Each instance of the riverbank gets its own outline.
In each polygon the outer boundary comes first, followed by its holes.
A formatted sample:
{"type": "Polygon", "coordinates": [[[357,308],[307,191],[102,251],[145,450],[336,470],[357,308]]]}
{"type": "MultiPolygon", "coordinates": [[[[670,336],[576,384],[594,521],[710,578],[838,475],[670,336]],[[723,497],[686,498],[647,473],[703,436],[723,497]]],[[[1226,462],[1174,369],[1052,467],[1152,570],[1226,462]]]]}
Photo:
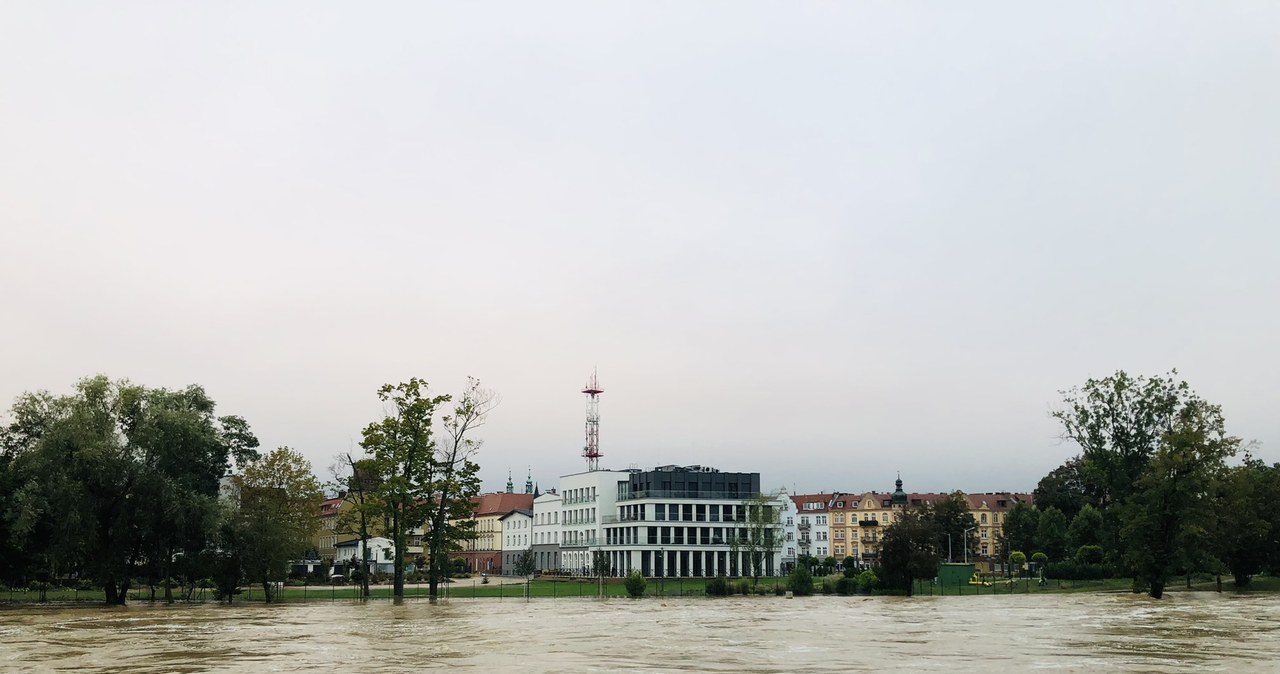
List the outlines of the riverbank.
{"type": "MultiPolygon", "coordinates": [[[[542,599],[608,597],[617,598],[628,597],[623,578],[610,578],[600,582],[587,578],[536,579],[528,582],[513,577],[498,577],[486,584],[479,578],[463,579],[441,586],[440,598],[461,600],[476,599],[510,600],[542,599]]],[[[1132,593],[1132,580],[1125,578],[1082,581],[1048,580],[1043,586],[1034,578],[994,581],[990,586],[965,584],[945,586],[926,580],[915,582],[915,596],[972,596],[1101,593],[1132,593]]],[[[359,587],[353,586],[308,585],[283,587],[277,601],[286,603],[354,601],[360,599],[359,587]]],[[[645,592],[646,598],[689,597],[705,596],[706,579],[694,578],[676,579],[649,579],[645,592]]],[[[105,599],[102,590],[57,589],[46,592],[44,603],[102,603],[105,599]]],[[[1236,588],[1229,578],[1223,580],[1222,592],[1240,594],[1280,592],[1280,577],[1257,576],[1247,588],[1236,588]]],[[[1216,577],[1193,576],[1189,588],[1184,578],[1166,588],[1166,592],[1217,592],[1216,577]]],[[[42,604],[38,591],[15,589],[0,592],[0,605],[42,604]]],[[[232,603],[262,603],[264,598],[260,587],[245,587],[232,603]]],[[[424,600],[430,597],[426,584],[408,584],[405,589],[405,599],[424,600]]],[[[370,601],[388,601],[394,599],[391,585],[371,586],[370,601]]],[[[175,594],[176,603],[216,603],[209,590],[197,590],[189,601],[175,594]]],[[[774,586],[786,580],[782,578],[767,578],[759,581],[760,595],[775,596],[774,586]]],[[[136,603],[153,602],[150,589],[130,590],[129,601],[136,603]]],[[[153,601],[163,604],[163,592],[158,590],[153,601]]],[[[821,579],[817,579],[815,595],[822,596],[821,579]]]]}

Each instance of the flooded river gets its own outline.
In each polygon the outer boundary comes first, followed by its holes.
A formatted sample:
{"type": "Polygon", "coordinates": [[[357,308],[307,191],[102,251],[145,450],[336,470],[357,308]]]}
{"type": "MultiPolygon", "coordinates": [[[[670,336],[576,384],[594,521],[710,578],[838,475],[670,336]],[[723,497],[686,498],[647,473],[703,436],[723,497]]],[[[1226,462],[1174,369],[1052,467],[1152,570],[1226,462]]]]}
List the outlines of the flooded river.
{"type": "Polygon", "coordinates": [[[387,602],[217,606],[39,607],[0,608],[0,670],[7,672],[405,672],[418,669],[542,672],[671,671],[754,672],[886,671],[1019,672],[1026,670],[1168,672],[1280,672],[1280,596],[1187,593],[1157,601],[1126,594],[1101,594],[924,598],[846,598],[842,597],[612,600],[458,601],[436,606],[414,600],[399,606],[387,602]]]}

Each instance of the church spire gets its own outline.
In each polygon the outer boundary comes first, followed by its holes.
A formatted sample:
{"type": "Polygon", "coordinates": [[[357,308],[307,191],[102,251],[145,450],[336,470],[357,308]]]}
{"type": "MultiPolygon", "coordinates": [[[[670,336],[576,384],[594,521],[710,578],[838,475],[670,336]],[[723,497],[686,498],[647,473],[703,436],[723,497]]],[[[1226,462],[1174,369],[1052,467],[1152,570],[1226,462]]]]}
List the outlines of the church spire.
{"type": "Polygon", "coordinates": [[[531,475],[531,465],[528,469],[527,478],[525,485],[524,494],[533,494],[535,490],[531,475]]]}
{"type": "Polygon", "coordinates": [[[510,469],[509,470],[508,480],[506,486],[506,493],[514,493],[514,486],[510,469]]]}

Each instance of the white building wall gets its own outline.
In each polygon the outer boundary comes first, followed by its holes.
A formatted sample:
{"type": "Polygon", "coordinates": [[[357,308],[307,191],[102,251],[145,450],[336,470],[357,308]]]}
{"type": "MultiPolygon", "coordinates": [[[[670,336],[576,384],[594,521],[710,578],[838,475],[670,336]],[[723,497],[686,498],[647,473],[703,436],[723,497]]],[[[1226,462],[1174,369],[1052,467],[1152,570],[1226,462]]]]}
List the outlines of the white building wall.
{"type": "Polygon", "coordinates": [[[629,479],[630,472],[601,470],[562,476],[559,483],[560,509],[560,522],[559,535],[561,550],[561,569],[576,573],[590,570],[592,550],[600,549],[603,540],[602,517],[614,512],[617,501],[618,483],[629,479]]]}

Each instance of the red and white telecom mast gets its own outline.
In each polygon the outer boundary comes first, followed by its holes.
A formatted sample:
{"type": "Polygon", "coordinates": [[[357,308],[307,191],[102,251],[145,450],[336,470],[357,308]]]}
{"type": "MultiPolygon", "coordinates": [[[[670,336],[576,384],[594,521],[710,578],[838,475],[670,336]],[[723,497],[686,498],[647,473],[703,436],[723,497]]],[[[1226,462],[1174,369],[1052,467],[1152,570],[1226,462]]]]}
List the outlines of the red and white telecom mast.
{"type": "Polygon", "coordinates": [[[589,472],[599,470],[599,459],[601,455],[599,447],[599,396],[603,391],[599,385],[596,371],[594,370],[582,392],[587,395],[585,438],[583,456],[586,458],[589,472]]]}

